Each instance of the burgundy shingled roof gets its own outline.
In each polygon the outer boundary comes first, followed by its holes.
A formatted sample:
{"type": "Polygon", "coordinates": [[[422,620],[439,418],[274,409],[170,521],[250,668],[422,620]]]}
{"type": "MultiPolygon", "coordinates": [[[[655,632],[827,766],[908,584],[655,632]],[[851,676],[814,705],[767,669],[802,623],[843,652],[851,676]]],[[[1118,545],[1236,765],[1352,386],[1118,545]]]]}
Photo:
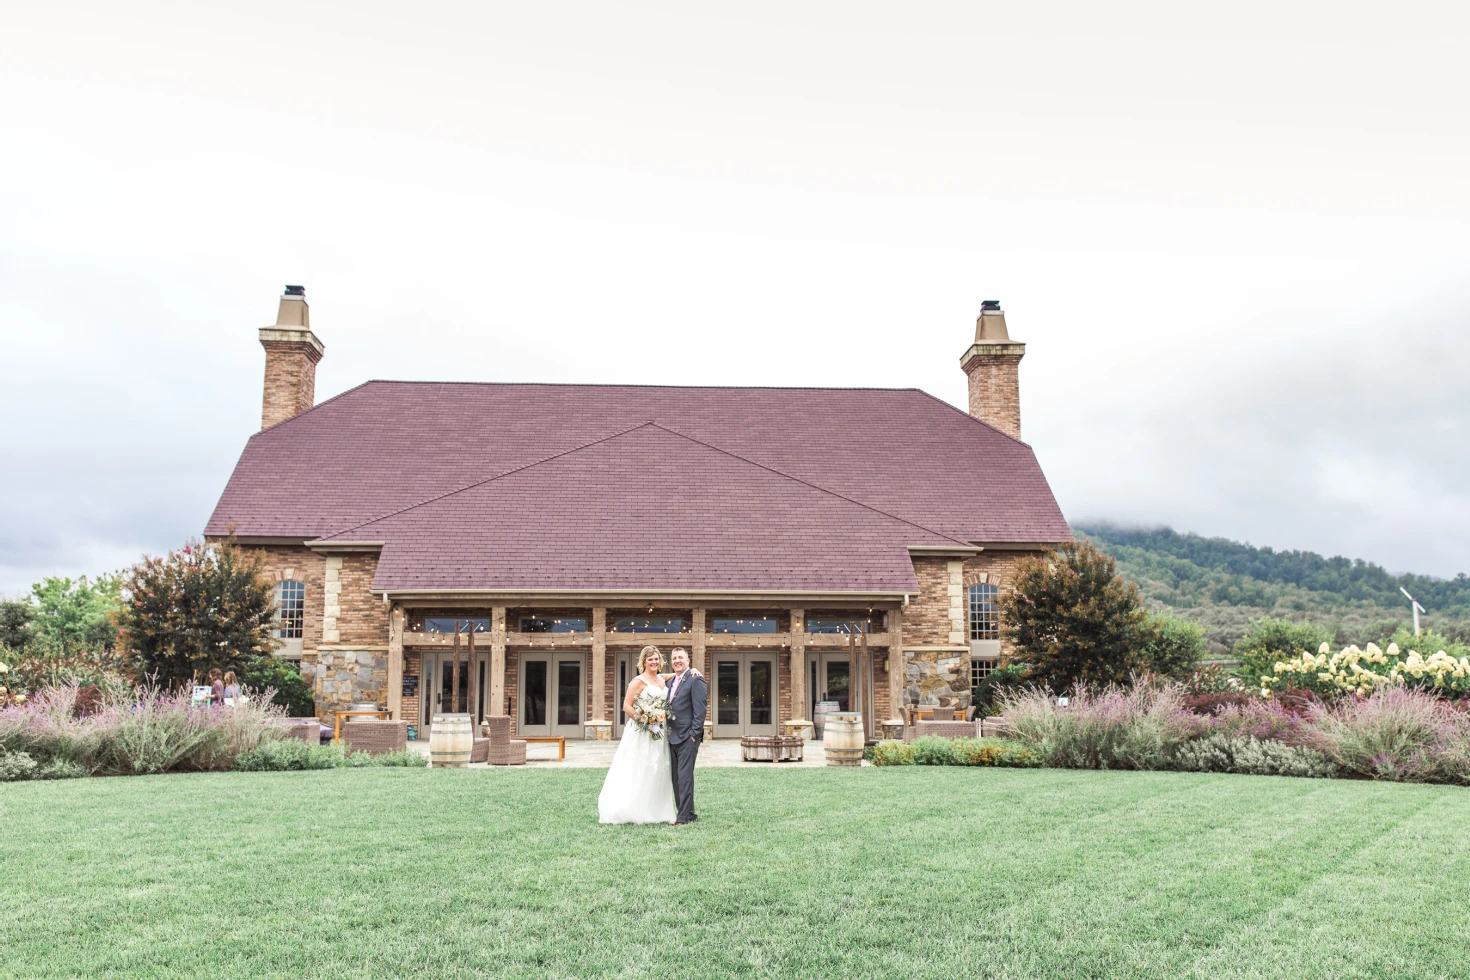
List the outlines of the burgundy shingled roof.
{"type": "MultiPolygon", "coordinates": [[[[618,524],[643,535],[618,554],[584,551],[582,563],[632,562],[623,578],[614,567],[589,570],[627,587],[654,561],[637,562],[638,555],[672,557],[648,536],[623,483],[641,481],[658,502],[659,484],[675,483],[683,548],[701,541],[728,542],[719,520],[738,521],[742,532],[781,545],[780,557],[800,579],[801,549],[814,548],[814,537],[852,541],[854,559],[843,567],[856,578],[885,575],[873,536],[886,526],[898,545],[921,544],[926,533],[951,542],[1038,543],[1068,540],[1070,532],[1031,449],[939,400],[915,389],[789,389],[437,383],[373,381],[250,438],[205,533],[306,539],[389,540],[378,575],[417,575],[409,555],[445,554],[439,546],[479,522],[527,548],[525,563],[506,567],[522,589],[545,572],[529,554],[548,555],[560,547],[552,536],[618,524]],[[767,478],[805,487],[800,522],[787,510],[793,490],[752,492],[738,508],[724,491],[702,489],[718,477],[768,489],[767,478]],[[632,472],[594,443],[621,446],[648,445],[632,472]],[[562,477],[514,504],[512,490],[550,472],[562,477]],[[438,501],[439,496],[497,477],[491,484],[438,501]],[[543,461],[536,477],[505,475],[543,461]],[[702,535],[690,536],[701,519],[710,524],[702,535]],[[484,515],[465,509],[467,500],[485,508],[484,515]]],[[[830,544],[829,558],[846,556],[848,544],[830,544]]],[[[712,552],[695,549],[687,561],[700,565],[712,552]]],[[[718,588],[741,588],[722,578],[718,588]]],[[[759,588],[778,588],[765,576],[759,588]]]]}
{"type": "Polygon", "coordinates": [[[907,546],[956,546],[960,542],[747,461],[649,422],[607,439],[492,478],[324,540],[385,541],[373,588],[400,591],[460,589],[586,591],[634,588],[651,591],[916,592],[918,588],[907,546]]]}

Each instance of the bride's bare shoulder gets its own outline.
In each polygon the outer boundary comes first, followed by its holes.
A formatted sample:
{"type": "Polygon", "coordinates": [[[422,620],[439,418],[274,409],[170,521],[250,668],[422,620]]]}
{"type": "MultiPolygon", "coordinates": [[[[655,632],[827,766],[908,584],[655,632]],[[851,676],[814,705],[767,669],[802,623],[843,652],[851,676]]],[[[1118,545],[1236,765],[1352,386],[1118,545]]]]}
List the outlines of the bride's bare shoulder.
{"type": "Polygon", "coordinates": [[[629,682],[628,689],[630,691],[639,690],[648,684],[646,680],[641,674],[636,676],[629,682]]]}

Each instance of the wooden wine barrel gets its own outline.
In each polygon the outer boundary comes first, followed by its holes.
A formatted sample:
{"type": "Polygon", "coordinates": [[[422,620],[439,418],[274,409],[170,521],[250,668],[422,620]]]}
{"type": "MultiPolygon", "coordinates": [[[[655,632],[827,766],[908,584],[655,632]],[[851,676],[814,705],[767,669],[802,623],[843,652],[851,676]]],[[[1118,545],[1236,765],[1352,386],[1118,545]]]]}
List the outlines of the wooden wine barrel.
{"type": "Polygon", "coordinates": [[[433,714],[430,741],[431,766],[435,768],[450,767],[463,767],[470,763],[473,740],[472,715],[465,713],[433,714]]]}
{"type": "Polygon", "coordinates": [[[824,734],[824,726],[826,717],[840,709],[837,701],[821,701],[816,704],[813,713],[813,725],[816,738],[822,738],[824,734]]]}
{"type": "Polygon", "coordinates": [[[832,766],[860,766],[862,762],[865,738],[861,712],[835,712],[825,716],[825,730],[823,739],[827,765],[832,766]]]}

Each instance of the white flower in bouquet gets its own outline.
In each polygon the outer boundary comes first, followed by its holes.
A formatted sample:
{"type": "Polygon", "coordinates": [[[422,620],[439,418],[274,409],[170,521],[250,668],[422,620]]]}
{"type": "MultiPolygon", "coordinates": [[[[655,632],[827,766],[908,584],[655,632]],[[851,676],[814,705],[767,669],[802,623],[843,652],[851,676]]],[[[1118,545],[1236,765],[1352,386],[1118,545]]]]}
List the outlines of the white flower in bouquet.
{"type": "Polygon", "coordinates": [[[670,717],[669,703],[666,698],[644,693],[635,700],[633,707],[633,720],[636,726],[656,740],[661,739],[665,727],[670,717]]]}

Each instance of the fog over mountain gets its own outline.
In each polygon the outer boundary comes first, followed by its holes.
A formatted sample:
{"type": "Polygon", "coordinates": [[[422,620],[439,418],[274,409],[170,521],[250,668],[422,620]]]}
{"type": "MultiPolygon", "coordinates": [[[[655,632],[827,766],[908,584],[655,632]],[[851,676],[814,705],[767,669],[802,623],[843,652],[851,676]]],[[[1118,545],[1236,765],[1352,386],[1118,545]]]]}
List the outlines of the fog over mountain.
{"type": "Polygon", "coordinates": [[[1237,4],[1211,12],[1159,5],[751,4],[723,10],[668,3],[402,6],[372,3],[174,5],[59,2],[0,10],[0,327],[4,332],[0,592],[14,592],[44,574],[108,571],[198,534],[259,416],[263,356],[256,339],[284,283],[304,283],[326,354],[318,372],[319,401],[369,378],[918,387],[963,406],[962,355],[982,299],[998,298],[1027,354],[1021,368],[1023,438],[1034,445],[1068,518],[1160,525],[1274,547],[1366,558],[1394,571],[1450,577],[1470,569],[1470,279],[1470,118],[1470,16],[1462,5],[1237,4]]]}

